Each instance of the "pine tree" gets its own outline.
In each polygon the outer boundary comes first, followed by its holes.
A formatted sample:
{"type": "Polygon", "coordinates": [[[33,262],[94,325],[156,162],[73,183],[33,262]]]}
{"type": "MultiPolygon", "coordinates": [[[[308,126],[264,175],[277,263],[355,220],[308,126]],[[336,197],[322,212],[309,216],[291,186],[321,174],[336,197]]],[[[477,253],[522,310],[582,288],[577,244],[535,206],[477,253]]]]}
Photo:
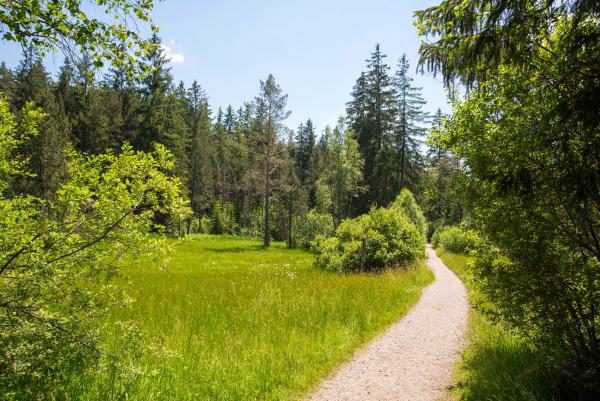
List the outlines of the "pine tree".
{"type": "MultiPolygon", "coordinates": [[[[67,113],[70,118],[72,126],[72,139],[76,147],[84,153],[92,154],[99,153],[109,147],[110,140],[109,135],[109,124],[106,112],[106,103],[105,94],[102,89],[98,87],[94,81],[94,70],[93,61],[86,52],[74,68],[74,93],[73,102],[67,105],[67,113]]],[[[65,72],[68,73],[68,66],[65,72]]]]}
{"type": "Polygon", "coordinates": [[[285,155],[281,177],[281,189],[283,201],[287,213],[287,217],[285,225],[285,237],[288,248],[294,246],[293,235],[293,223],[295,214],[304,212],[303,208],[306,204],[306,189],[302,184],[298,174],[299,171],[296,158],[298,147],[298,143],[294,141],[294,134],[290,129],[286,146],[287,150],[284,154],[285,155]]]}
{"type": "Polygon", "coordinates": [[[394,178],[390,194],[390,201],[406,187],[414,193],[418,193],[418,180],[423,168],[423,162],[420,150],[422,142],[421,138],[425,136],[427,132],[428,115],[422,110],[422,106],[426,103],[421,94],[422,89],[413,85],[413,78],[408,76],[409,66],[408,58],[404,54],[400,59],[394,81],[396,91],[397,117],[393,138],[393,150],[396,154],[392,171],[394,178]]]}
{"type": "Polygon", "coordinates": [[[235,125],[234,138],[231,143],[233,147],[231,160],[234,179],[234,193],[233,197],[236,221],[238,222],[241,229],[247,229],[251,224],[251,206],[260,207],[262,195],[259,192],[257,197],[257,190],[260,186],[258,169],[257,165],[258,151],[254,129],[254,123],[252,114],[254,106],[250,103],[246,103],[238,109],[235,125]]]}
{"type": "MultiPolygon", "coordinates": [[[[429,160],[429,165],[433,167],[438,166],[441,162],[447,155],[448,151],[446,150],[436,142],[428,141],[428,145],[427,156],[429,160]]],[[[438,109],[432,118],[432,132],[439,132],[443,129],[443,125],[444,115],[439,107],[438,109]]]]}
{"type": "MultiPolygon", "coordinates": [[[[211,128],[209,108],[207,102],[193,105],[199,108],[195,113],[191,128],[191,136],[189,156],[190,170],[189,178],[188,182],[190,203],[195,216],[200,220],[203,213],[208,211],[213,200],[213,175],[212,170],[213,146],[211,138],[211,128]]],[[[190,233],[191,220],[187,221],[187,232],[190,233]]]]}
{"type": "Polygon", "coordinates": [[[191,145],[191,132],[190,127],[187,122],[187,118],[189,113],[189,107],[187,99],[187,90],[181,81],[176,90],[168,95],[169,100],[168,104],[171,110],[165,135],[165,142],[170,148],[175,158],[175,166],[174,173],[180,178],[182,182],[188,182],[190,170],[189,166],[188,151],[191,145]]]}
{"type": "Polygon", "coordinates": [[[386,55],[381,52],[379,44],[377,44],[375,51],[368,62],[366,78],[368,90],[368,104],[370,116],[374,123],[373,140],[376,152],[380,150],[389,135],[393,125],[394,117],[394,93],[391,79],[388,72],[390,68],[384,61],[386,55]]]}
{"type": "Polygon", "coordinates": [[[235,114],[231,105],[229,105],[226,110],[224,118],[223,125],[226,131],[229,135],[231,137],[233,137],[235,131],[236,125],[236,118],[235,114]]]}
{"type": "Polygon", "coordinates": [[[75,78],[75,72],[73,66],[69,60],[66,58],[59,71],[58,80],[55,90],[55,96],[58,102],[60,103],[67,114],[71,114],[75,109],[75,94],[73,89],[75,78]]]}
{"type": "Polygon", "coordinates": [[[141,90],[142,100],[142,116],[141,131],[137,139],[137,147],[143,150],[151,150],[153,142],[163,143],[167,142],[166,138],[172,104],[169,104],[169,94],[171,90],[173,78],[170,72],[170,68],[166,66],[168,62],[160,46],[161,42],[156,33],[152,35],[151,42],[157,47],[145,57],[145,62],[149,67],[151,72],[142,79],[142,86],[141,90]]]}
{"type": "Polygon", "coordinates": [[[233,147],[232,141],[223,123],[217,120],[213,128],[213,136],[214,150],[213,157],[215,193],[223,203],[231,201],[233,189],[233,176],[231,151],[233,147]]]}
{"type": "Polygon", "coordinates": [[[296,161],[298,176],[301,183],[306,190],[308,194],[309,207],[314,207],[316,199],[316,182],[318,174],[315,163],[315,154],[316,138],[315,129],[312,120],[308,119],[305,124],[301,124],[297,130],[296,141],[297,142],[294,157],[296,161]]]}
{"type": "Polygon", "coordinates": [[[269,214],[272,188],[271,183],[272,175],[277,171],[280,166],[280,159],[282,152],[279,146],[279,137],[283,129],[282,122],[289,116],[290,112],[286,111],[287,101],[287,97],[275,81],[273,75],[269,75],[266,81],[260,81],[260,95],[255,99],[256,107],[256,117],[255,126],[256,140],[260,157],[261,167],[260,165],[263,191],[264,225],[264,235],[263,242],[264,246],[269,247],[271,238],[269,214]]]}
{"type": "Polygon", "coordinates": [[[5,62],[1,62],[0,67],[0,91],[9,99],[12,97],[14,88],[14,77],[12,71],[6,66],[5,62]]]}
{"type": "Polygon", "coordinates": [[[33,48],[27,48],[24,53],[24,57],[15,73],[15,83],[12,101],[15,109],[19,110],[23,109],[27,102],[32,102],[43,110],[47,116],[40,123],[38,127],[39,134],[30,140],[21,151],[23,155],[29,159],[29,170],[36,174],[32,177],[24,177],[16,184],[14,191],[23,192],[45,197],[53,196],[65,170],[65,150],[68,145],[68,125],[66,116],[56,101],[53,93],[50,78],[43,65],[40,57],[33,48]]]}
{"type": "Polygon", "coordinates": [[[139,144],[138,137],[140,134],[140,130],[142,118],[141,109],[142,106],[136,82],[128,75],[125,66],[110,69],[105,84],[110,90],[107,100],[108,109],[107,116],[111,141],[110,146],[116,150],[120,149],[122,145],[126,142],[130,144],[139,144]]]}
{"type": "Polygon", "coordinates": [[[188,103],[191,109],[193,118],[192,120],[196,118],[197,114],[202,106],[208,103],[208,99],[205,92],[195,79],[192,84],[190,88],[188,89],[187,94],[188,103]]]}
{"type": "Polygon", "coordinates": [[[389,189],[387,169],[383,166],[388,155],[387,150],[395,119],[395,104],[393,83],[389,73],[389,67],[384,61],[386,56],[381,51],[380,46],[376,45],[375,49],[367,63],[367,72],[362,73],[357,81],[352,93],[352,101],[348,103],[347,113],[351,129],[356,132],[360,151],[364,158],[364,177],[370,188],[361,198],[357,208],[359,212],[365,212],[371,204],[383,204],[389,189]]]}

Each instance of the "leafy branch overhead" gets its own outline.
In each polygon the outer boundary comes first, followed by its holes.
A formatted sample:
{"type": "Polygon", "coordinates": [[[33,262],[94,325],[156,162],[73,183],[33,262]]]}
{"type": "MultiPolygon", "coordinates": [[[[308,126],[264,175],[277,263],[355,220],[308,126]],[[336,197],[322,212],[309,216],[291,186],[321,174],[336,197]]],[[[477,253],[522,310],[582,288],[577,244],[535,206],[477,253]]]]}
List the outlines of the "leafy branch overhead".
{"type": "Polygon", "coordinates": [[[557,23],[566,19],[570,21],[570,28],[558,33],[563,44],[561,53],[572,68],[600,72],[600,63],[583,49],[597,45],[598,41],[593,28],[600,13],[600,3],[595,0],[530,0],[522,1],[500,0],[444,0],[438,5],[416,12],[416,26],[423,41],[421,45],[419,69],[441,74],[448,85],[458,80],[471,87],[475,82],[493,78],[500,64],[512,64],[531,69],[535,61],[556,56],[547,47],[548,38],[557,32],[557,23]]]}
{"type": "Polygon", "coordinates": [[[24,48],[34,47],[43,55],[59,50],[72,60],[78,60],[81,54],[90,54],[95,68],[101,68],[107,62],[114,67],[123,67],[130,73],[140,74],[146,67],[140,68],[139,60],[156,47],[151,41],[144,39],[141,33],[145,28],[156,34],[158,27],[152,24],[150,13],[153,8],[153,0],[100,0],[88,3],[81,0],[56,1],[42,0],[5,0],[0,3],[0,38],[5,41],[18,43],[24,48]]]}

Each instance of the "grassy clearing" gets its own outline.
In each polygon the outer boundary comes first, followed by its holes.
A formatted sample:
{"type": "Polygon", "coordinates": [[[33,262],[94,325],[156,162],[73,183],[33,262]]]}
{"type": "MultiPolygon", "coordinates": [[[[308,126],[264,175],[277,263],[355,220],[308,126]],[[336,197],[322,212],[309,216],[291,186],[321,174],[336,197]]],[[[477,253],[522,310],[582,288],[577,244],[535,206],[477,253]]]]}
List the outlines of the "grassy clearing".
{"type": "MultiPolygon", "coordinates": [[[[279,400],[296,399],[351,354],[356,348],[404,313],[418,300],[422,288],[434,278],[422,263],[407,271],[392,271],[376,275],[364,274],[342,275],[326,272],[313,267],[314,256],[305,250],[289,249],[279,242],[265,251],[255,239],[211,236],[194,236],[191,241],[183,243],[172,256],[166,272],[151,266],[151,262],[125,272],[134,283],[131,293],[135,301],[131,309],[114,311],[111,320],[134,320],[142,326],[146,341],[155,341],[178,355],[165,361],[146,356],[137,361],[148,375],[127,391],[129,400],[279,400]]],[[[112,338],[115,345],[119,343],[119,338],[112,338]]]]}
{"type": "MultiPolygon", "coordinates": [[[[541,357],[527,347],[525,341],[498,325],[493,324],[477,311],[472,311],[469,320],[468,337],[469,345],[463,354],[462,361],[457,370],[456,375],[457,384],[452,391],[452,395],[458,399],[470,401],[480,400],[501,401],[531,401],[554,400],[560,399],[553,373],[543,370],[541,357]]],[[[455,272],[468,285],[470,292],[475,290],[469,285],[466,265],[474,259],[466,255],[455,254],[438,249],[437,253],[447,266],[455,272]]]]}

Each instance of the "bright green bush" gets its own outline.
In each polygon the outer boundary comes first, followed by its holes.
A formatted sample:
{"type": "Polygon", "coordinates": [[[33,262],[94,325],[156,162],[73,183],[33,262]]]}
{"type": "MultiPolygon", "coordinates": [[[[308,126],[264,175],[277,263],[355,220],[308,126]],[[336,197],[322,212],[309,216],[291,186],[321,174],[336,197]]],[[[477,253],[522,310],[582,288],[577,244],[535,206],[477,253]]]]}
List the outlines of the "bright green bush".
{"type": "Polygon", "coordinates": [[[331,235],[334,231],[334,225],[332,216],[329,214],[320,214],[314,209],[309,211],[306,215],[298,216],[294,219],[293,230],[294,243],[299,246],[306,247],[312,247],[315,242],[323,238],[331,235]]]}
{"type": "Polygon", "coordinates": [[[239,228],[235,218],[233,203],[229,202],[222,202],[218,199],[213,206],[210,217],[207,218],[205,227],[202,226],[203,222],[201,222],[201,233],[220,234],[236,234],[239,232],[239,228]]]}
{"type": "Polygon", "coordinates": [[[209,234],[211,229],[212,223],[211,218],[207,215],[205,215],[200,218],[198,232],[201,233],[205,234],[209,234]]]}
{"type": "Polygon", "coordinates": [[[398,209],[406,214],[412,224],[414,224],[424,236],[427,231],[427,223],[423,211],[416,201],[412,193],[407,189],[403,189],[401,192],[390,206],[390,208],[398,209]]]}
{"type": "Polygon", "coordinates": [[[405,214],[394,208],[388,209],[382,208],[376,209],[372,208],[369,213],[353,219],[344,220],[338,227],[333,237],[317,242],[316,247],[318,253],[317,264],[325,269],[340,272],[375,271],[416,261],[424,256],[424,236],[405,214]]]}
{"type": "Polygon", "coordinates": [[[441,246],[447,251],[455,253],[473,253],[476,251],[478,242],[478,237],[475,231],[459,226],[446,226],[437,230],[432,237],[432,245],[435,247],[441,246]]]}

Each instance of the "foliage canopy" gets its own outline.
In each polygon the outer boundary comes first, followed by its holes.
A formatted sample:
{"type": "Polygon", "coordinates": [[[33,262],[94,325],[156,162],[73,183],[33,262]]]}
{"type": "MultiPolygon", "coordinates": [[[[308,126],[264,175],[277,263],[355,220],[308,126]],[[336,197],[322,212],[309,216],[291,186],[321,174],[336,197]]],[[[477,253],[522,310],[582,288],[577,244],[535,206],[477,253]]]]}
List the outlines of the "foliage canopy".
{"type": "Polygon", "coordinates": [[[130,73],[139,72],[139,62],[144,55],[158,48],[151,41],[142,39],[138,33],[138,23],[149,23],[152,31],[157,32],[158,28],[150,22],[150,13],[153,7],[153,0],[118,0],[98,1],[90,8],[82,0],[59,1],[13,0],[5,0],[0,3],[0,36],[2,40],[19,43],[23,48],[35,47],[38,52],[44,54],[58,49],[73,60],[79,60],[82,53],[90,56],[95,67],[99,68],[103,66],[105,60],[115,67],[124,67],[130,73]],[[90,12],[91,8],[96,12],[90,12]]]}

